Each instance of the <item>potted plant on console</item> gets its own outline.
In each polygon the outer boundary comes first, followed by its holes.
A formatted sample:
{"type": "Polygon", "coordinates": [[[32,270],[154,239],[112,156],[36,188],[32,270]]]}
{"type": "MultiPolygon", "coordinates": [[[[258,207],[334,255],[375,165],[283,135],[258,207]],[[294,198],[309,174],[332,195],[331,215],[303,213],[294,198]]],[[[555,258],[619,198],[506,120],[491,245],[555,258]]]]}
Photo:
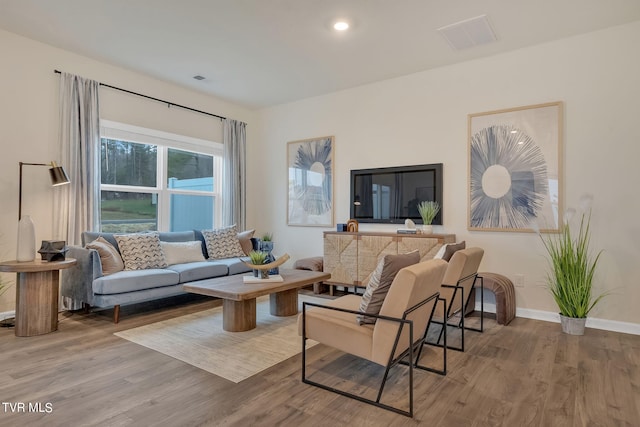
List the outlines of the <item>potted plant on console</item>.
{"type": "Polygon", "coordinates": [[[438,213],[440,209],[438,202],[434,201],[422,201],[418,206],[419,213],[422,218],[423,222],[423,233],[428,234],[432,234],[433,231],[432,222],[438,213]]]}
{"type": "MultiPolygon", "coordinates": [[[[603,293],[594,298],[593,293],[593,283],[594,275],[602,250],[593,255],[589,249],[591,209],[588,214],[582,213],[580,221],[580,225],[577,235],[573,234],[567,220],[563,225],[560,233],[546,236],[540,235],[549,258],[549,269],[547,275],[548,288],[559,308],[562,328],[563,333],[575,335],[583,335],[587,316],[591,310],[607,293],[603,293]]],[[[567,213],[573,213],[570,209],[567,213]]]]}

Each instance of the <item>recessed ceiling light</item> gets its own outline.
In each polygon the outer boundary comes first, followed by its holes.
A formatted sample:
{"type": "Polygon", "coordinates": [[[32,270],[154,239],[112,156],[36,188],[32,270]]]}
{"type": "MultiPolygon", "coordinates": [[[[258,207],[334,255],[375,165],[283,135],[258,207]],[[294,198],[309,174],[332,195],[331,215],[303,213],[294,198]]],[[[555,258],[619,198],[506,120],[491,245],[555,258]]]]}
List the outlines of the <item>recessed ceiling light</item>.
{"type": "Polygon", "coordinates": [[[196,80],[204,80],[205,78],[206,77],[199,75],[197,75],[192,77],[196,80]]]}
{"type": "Polygon", "coordinates": [[[350,24],[344,21],[338,21],[334,23],[333,28],[338,31],[344,31],[348,29],[350,24]]]}
{"type": "Polygon", "coordinates": [[[516,134],[517,132],[517,130],[511,130],[510,133],[512,134],[516,134]]]}

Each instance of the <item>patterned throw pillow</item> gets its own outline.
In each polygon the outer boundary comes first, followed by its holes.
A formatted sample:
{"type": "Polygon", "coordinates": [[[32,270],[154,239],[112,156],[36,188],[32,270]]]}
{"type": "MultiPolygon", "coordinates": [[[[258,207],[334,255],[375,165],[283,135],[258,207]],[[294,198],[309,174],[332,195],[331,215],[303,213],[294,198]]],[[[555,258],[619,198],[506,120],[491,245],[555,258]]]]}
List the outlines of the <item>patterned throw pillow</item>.
{"type": "Polygon", "coordinates": [[[238,236],[236,225],[228,227],[214,230],[203,230],[202,233],[204,237],[208,254],[210,259],[220,259],[238,257],[243,257],[245,254],[240,243],[238,236]]]}
{"type": "Polygon", "coordinates": [[[142,233],[119,235],[114,236],[118,244],[126,270],[136,270],[158,268],[164,268],[168,266],[164,253],[161,247],[158,232],[142,233]]]}
{"type": "Polygon", "coordinates": [[[101,263],[103,275],[108,275],[124,270],[124,263],[118,251],[114,246],[101,236],[84,246],[88,249],[95,249],[99,255],[101,263]]]}
{"type": "MultiPolygon", "coordinates": [[[[368,314],[379,314],[385,298],[394,279],[398,272],[403,268],[420,262],[420,255],[418,250],[404,254],[392,255],[386,255],[380,261],[369,282],[361,300],[359,311],[368,314]]],[[[372,324],[376,322],[376,318],[368,316],[358,315],[357,320],[360,325],[365,324],[372,324]]]]}

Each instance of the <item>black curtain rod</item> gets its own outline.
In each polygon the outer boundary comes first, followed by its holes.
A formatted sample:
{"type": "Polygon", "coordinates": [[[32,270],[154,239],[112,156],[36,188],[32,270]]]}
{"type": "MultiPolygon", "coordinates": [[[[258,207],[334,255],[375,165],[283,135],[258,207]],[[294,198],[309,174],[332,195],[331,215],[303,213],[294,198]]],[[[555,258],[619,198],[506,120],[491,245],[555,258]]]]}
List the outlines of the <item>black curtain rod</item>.
{"type": "MultiPolygon", "coordinates": [[[[225,117],[200,110],[185,106],[146,95],[135,92],[110,85],[99,82],[99,85],[105,87],[134,95],[166,104],[170,106],[178,107],[187,110],[214,117],[224,120],[227,118],[225,117]]],[[[57,70],[54,70],[55,73],[61,74],[61,71],[57,70]]]]}

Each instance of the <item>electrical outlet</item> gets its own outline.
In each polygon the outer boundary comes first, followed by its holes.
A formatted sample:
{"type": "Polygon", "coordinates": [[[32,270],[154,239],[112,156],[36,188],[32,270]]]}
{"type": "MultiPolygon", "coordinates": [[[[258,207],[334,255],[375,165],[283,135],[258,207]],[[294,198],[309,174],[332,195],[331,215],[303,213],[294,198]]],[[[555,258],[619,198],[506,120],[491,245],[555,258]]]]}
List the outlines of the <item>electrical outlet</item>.
{"type": "Polygon", "coordinates": [[[517,274],[513,277],[515,278],[514,286],[517,287],[524,287],[525,285],[525,276],[522,274],[517,274]]]}

